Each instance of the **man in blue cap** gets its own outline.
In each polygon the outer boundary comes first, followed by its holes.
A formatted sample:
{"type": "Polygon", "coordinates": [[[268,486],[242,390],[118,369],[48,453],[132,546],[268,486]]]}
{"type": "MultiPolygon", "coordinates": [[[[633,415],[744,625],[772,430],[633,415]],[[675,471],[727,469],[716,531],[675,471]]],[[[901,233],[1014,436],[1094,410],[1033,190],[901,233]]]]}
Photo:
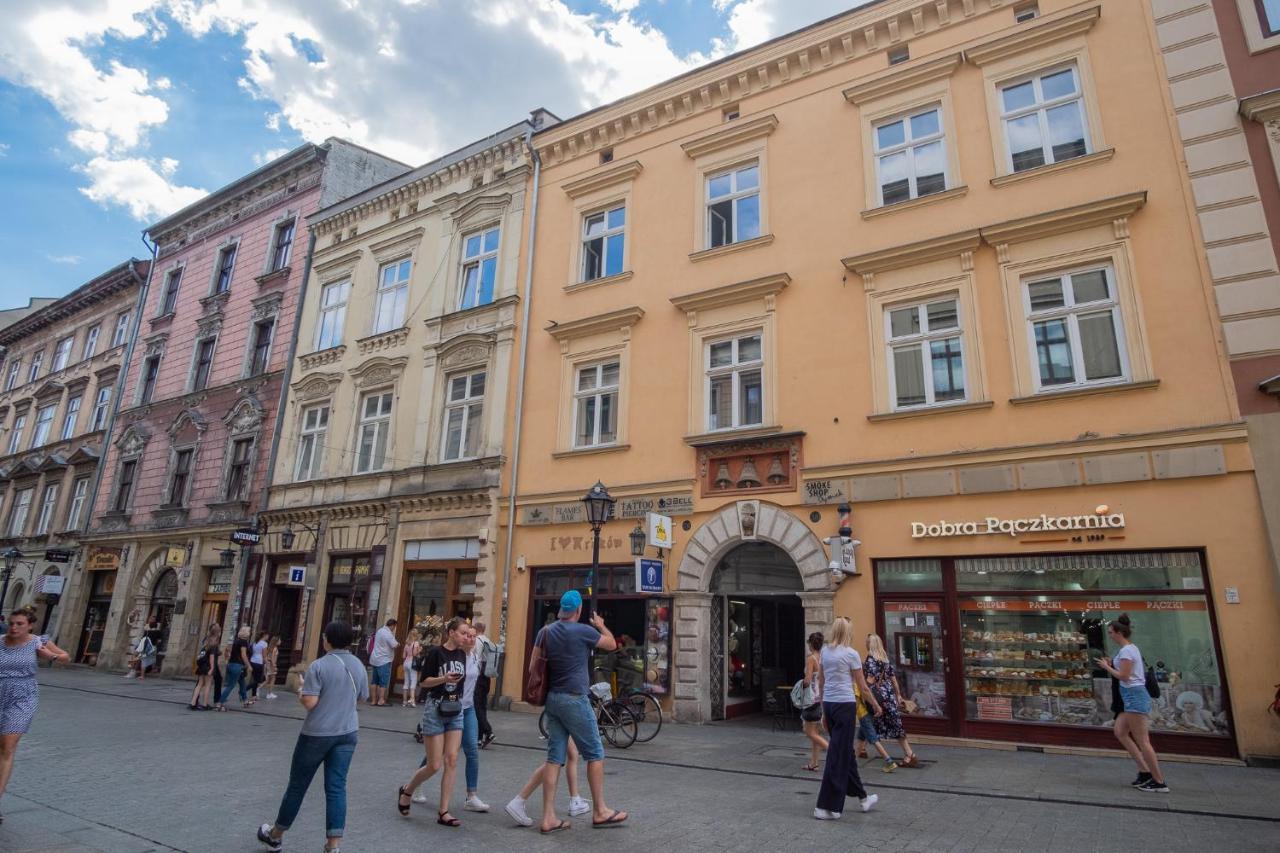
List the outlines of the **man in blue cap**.
{"type": "Polygon", "coordinates": [[[569,828],[570,824],[557,818],[555,811],[555,794],[561,767],[565,766],[569,738],[572,738],[587,766],[588,781],[592,794],[592,825],[596,828],[617,827],[627,819],[628,813],[608,808],[604,792],[604,753],[594,712],[588,697],[590,656],[591,650],[614,651],[617,643],[598,612],[589,618],[590,626],[579,623],[583,602],[581,593],[571,589],[561,597],[558,621],[540,630],[532,653],[534,660],[545,656],[548,682],[545,707],[548,739],[548,753],[543,782],[543,816],[540,829],[545,834],[569,828]]]}

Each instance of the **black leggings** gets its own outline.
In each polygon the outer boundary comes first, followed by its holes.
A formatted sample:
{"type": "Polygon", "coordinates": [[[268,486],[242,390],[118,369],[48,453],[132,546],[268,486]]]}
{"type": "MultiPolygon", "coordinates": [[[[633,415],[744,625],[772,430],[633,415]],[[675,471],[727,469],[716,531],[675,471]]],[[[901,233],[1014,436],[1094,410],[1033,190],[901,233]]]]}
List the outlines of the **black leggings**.
{"type": "Polygon", "coordinates": [[[212,701],[214,705],[220,704],[222,691],[223,679],[221,669],[215,662],[211,668],[213,683],[212,701]]]}
{"type": "Polygon", "coordinates": [[[265,682],[265,673],[264,664],[255,663],[251,663],[252,677],[252,681],[249,689],[253,696],[257,699],[259,686],[265,682]]]}

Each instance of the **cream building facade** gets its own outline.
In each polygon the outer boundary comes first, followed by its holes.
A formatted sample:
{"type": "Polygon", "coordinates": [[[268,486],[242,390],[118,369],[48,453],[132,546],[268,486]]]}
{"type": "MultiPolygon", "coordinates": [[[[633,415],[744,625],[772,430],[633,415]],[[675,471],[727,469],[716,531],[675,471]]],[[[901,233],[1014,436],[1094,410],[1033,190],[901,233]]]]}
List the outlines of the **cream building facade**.
{"type": "Polygon", "coordinates": [[[555,118],[538,110],[516,125],[323,210],[308,219],[316,239],[299,327],[282,433],[265,520],[264,571],[248,582],[260,604],[244,621],[287,638],[281,649],[292,664],[317,655],[321,626],[331,619],[348,619],[365,639],[391,616],[399,616],[401,631],[429,616],[473,615],[492,602],[494,532],[511,369],[515,348],[530,178],[527,137],[555,118]]]}
{"type": "Polygon", "coordinates": [[[1275,672],[1252,651],[1280,643],[1280,613],[1250,449],[1227,362],[1193,197],[1149,7],[1120,0],[1013,2],[884,0],[816,24],[541,131],[533,140],[542,163],[523,406],[512,425],[514,465],[503,489],[505,695],[518,701],[531,640],[567,587],[594,594],[614,630],[636,640],[628,661],[611,661],[607,677],[642,681],[682,720],[707,721],[777,707],[801,670],[805,635],[850,615],[857,635],[882,634],[915,707],[908,729],[947,736],[1112,746],[1109,684],[1088,662],[1106,649],[1105,621],[1127,610],[1165,693],[1153,724],[1160,749],[1190,753],[1280,756],[1280,731],[1264,711],[1275,672]],[[636,569],[628,536],[653,511],[674,520],[659,593],[642,591],[655,577],[636,569]],[[580,497],[598,479],[617,497],[617,519],[603,528],[598,571],[580,497]]]}

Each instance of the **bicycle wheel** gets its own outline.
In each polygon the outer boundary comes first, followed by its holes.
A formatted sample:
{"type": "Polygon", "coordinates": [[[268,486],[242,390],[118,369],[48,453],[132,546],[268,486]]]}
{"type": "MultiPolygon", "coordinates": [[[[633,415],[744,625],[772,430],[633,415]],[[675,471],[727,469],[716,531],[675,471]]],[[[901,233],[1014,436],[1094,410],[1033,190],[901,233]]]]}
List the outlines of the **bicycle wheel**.
{"type": "Polygon", "coordinates": [[[623,749],[630,747],[636,741],[637,731],[637,722],[634,714],[628,705],[619,701],[613,701],[599,705],[598,720],[602,732],[610,744],[618,748],[623,749]]]}
{"type": "Polygon", "coordinates": [[[540,735],[542,739],[547,739],[548,736],[546,720],[546,711],[544,707],[539,717],[538,724],[540,735]]]}
{"type": "Polygon", "coordinates": [[[660,731],[663,720],[661,707],[657,699],[652,694],[644,693],[635,693],[626,698],[626,703],[637,719],[637,742],[643,743],[653,740],[660,731]]]}

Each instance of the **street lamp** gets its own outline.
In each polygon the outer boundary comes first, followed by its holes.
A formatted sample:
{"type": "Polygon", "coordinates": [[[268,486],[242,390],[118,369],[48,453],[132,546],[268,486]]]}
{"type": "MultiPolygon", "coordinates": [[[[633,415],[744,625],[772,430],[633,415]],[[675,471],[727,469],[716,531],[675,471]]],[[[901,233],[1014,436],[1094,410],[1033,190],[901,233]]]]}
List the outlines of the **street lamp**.
{"type": "Polygon", "coordinates": [[[236,552],[228,547],[218,552],[220,557],[220,567],[228,569],[233,568],[236,554],[236,552]]]}
{"type": "Polygon", "coordinates": [[[591,612],[596,614],[596,591],[598,587],[600,566],[600,532],[605,523],[611,518],[616,501],[610,494],[602,482],[598,481],[581,500],[585,508],[587,519],[593,534],[592,581],[590,596],[591,600],[591,612]]]}
{"type": "Polygon", "coordinates": [[[280,533],[280,538],[282,549],[286,551],[292,551],[296,536],[290,524],[285,530],[280,533]]]}
{"type": "Polygon", "coordinates": [[[647,535],[641,525],[637,521],[637,525],[629,535],[632,556],[641,557],[644,555],[647,535]]]}
{"type": "Polygon", "coordinates": [[[21,551],[15,547],[12,547],[3,554],[4,566],[3,588],[0,592],[0,608],[2,608],[7,600],[7,594],[12,573],[17,566],[23,555],[21,551]]]}

